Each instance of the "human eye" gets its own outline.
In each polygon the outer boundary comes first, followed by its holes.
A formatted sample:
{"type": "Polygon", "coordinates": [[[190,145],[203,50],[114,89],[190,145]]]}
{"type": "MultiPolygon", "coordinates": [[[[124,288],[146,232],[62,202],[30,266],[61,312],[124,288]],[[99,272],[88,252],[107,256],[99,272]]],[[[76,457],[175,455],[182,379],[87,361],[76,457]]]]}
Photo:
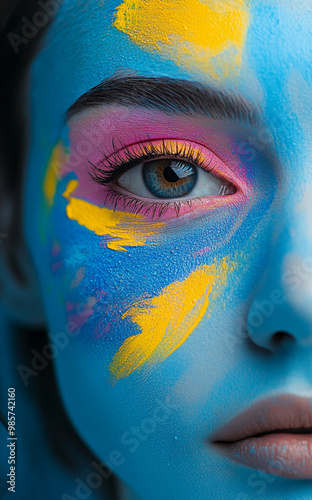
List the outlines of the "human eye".
{"type": "Polygon", "coordinates": [[[152,213],[155,218],[163,217],[168,211],[174,211],[176,217],[185,212],[195,210],[199,203],[203,205],[210,197],[217,201],[222,197],[228,197],[236,193],[237,189],[236,185],[228,179],[225,170],[220,159],[205,147],[194,142],[181,141],[176,139],[167,139],[165,140],[146,141],[116,150],[108,157],[103,158],[99,165],[89,162],[89,173],[92,179],[106,188],[104,203],[115,209],[147,214],[152,213]]]}

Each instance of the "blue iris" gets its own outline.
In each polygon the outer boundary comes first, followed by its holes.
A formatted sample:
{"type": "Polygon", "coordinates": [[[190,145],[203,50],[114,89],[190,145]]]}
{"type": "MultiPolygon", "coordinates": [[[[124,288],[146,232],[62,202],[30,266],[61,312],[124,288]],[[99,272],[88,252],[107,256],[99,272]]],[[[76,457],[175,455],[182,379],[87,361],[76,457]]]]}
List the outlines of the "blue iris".
{"type": "Polygon", "coordinates": [[[159,198],[174,198],[186,196],[193,190],[197,182],[198,174],[196,167],[184,161],[169,159],[160,159],[147,162],[143,165],[143,179],[148,190],[155,196],[159,198]]]}

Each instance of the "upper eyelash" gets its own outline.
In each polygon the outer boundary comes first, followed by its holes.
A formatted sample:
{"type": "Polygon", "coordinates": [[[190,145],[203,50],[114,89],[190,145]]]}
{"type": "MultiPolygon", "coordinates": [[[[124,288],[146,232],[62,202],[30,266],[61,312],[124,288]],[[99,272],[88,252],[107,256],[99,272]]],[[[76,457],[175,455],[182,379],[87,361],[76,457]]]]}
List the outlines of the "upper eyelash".
{"type": "Polygon", "coordinates": [[[135,150],[131,150],[130,147],[125,147],[121,150],[116,151],[114,143],[112,140],[113,154],[108,157],[104,157],[100,163],[105,169],[100,168],[88,160],[89,165],[88,172],[92,180],[102,185],[106,185],[114,181],[126,171],[145,161],[164,156],[179,159],[194,164],[199,167],[205,166],[205,171],[210,172],[214,171],[212,166],[210,169],[211,159],[207,166],[204,157],[199,147],[196,152],[192,144],[182,144],[178,142],[174,143],[175,148],[171,148],[173,139],[161,139],[160,146],[151,141],[147,141],[137,144],[135,150]]]}

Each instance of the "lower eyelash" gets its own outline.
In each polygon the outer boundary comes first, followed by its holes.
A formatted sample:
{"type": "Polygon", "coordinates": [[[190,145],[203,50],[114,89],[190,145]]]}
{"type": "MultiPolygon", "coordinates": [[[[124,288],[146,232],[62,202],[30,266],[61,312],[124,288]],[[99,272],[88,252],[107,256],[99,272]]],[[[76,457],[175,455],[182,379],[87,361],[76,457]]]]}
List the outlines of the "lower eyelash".
{"type": "Polygon", "coordinates": [[[178,217],[182,206],[187,206],[191,212],[192,206],[192,201],[200,199],[198,198],[194,198],[183,201],[159,202],[150,202],[129,196],[125,194],[110,189],[106,194],[104,201],[105,204],[110,203],[114,211],[119,210],[119,203],[122,203],[122,208],[125,210],[129,210],[135,214],[141,214],[145,216],[149,215],[153,218],[161,218],[170,208],[174,208],[177,217],[178,217]]]}

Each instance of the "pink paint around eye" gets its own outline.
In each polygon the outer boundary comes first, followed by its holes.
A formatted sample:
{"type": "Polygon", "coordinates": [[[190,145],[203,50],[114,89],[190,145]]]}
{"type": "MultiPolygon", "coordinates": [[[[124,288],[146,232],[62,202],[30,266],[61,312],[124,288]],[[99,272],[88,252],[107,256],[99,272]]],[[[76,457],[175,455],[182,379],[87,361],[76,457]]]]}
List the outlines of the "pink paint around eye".
{"type": "MultiPolygon", "coordinates": [[[[191,208],[186,201],[181,206],[179,215],[187,214],[191,211],[197,215],[208,210],[225,205],[241,202],[247,198],[252,189],[252,184],[241,164],[239,156],[234,153],[233,140],[216,124],[209,119],[177,116],[168,116],[162,113],[154,111],[119,107],[105,107],[92,110],[81,114],[70,121],[70,144],[71,150],[70,165],[77,176],[79,183],[75,196],[86,200],[98,206],[104,206],[104,199],[106,208],[114,208],[118,210],[132,212],[124,207],[125,203],[122,199],[115,201],[113,206],[107,193],[111,187],[97,184],[91,180],[88,171],[91,162],[105,172],[107,164],[104,159],[113,159],[115,150],[123,160],[123,148],[135,151],[141,144],[146,142],[156,144],[164,140],[173,142],[199,149],[204,158],[203,167],[208,169],[211,161],[214,168],[214,174],[234,184],[237,190],[234,195],[226,196],[209,196],[191,199],[191,208]]],[[[171,203],[166,210],[165,219],[176,218],[177,214],[174,205],[175,199],[156,201],[157,204],[171,203]]],[[[149,211],[140,213],[150,219],[149,211]]],[[[153,199],[142,199],[155,204],[153,199]]]]}

